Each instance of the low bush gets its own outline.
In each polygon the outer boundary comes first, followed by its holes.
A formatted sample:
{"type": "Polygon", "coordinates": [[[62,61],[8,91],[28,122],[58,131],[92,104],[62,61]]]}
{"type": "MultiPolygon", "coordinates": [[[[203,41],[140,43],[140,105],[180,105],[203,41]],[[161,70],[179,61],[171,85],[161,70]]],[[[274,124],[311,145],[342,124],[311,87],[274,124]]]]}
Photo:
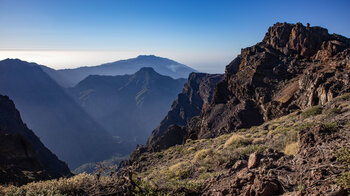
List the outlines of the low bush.
{"type": "Polygon", "coordinates": [[[322,106],[313,106],[313,107],[304,111],[301,115],[304,117],[308,117],[315,116],[321,114],[323,110],[322,106]]]}

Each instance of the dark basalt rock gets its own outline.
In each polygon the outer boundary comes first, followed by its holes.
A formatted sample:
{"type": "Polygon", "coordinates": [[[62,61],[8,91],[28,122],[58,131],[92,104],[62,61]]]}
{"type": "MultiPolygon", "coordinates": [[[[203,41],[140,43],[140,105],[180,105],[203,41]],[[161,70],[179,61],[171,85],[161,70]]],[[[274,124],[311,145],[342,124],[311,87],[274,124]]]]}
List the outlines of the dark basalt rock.
{"type": "Polygon", "coordinates": [[[278,23],[269,29],[263,41],[254,46],[242,49],[241,54],[227,66],[224,80],[215,87],[212,103],[203,109],[199,122],[195,129],[199,126],[198,138],[204,138],[213,137],[239,129],[258,125],[266,121],[289,113],[299,109],[304,109],[311,106],[325,103],[340,94],[350,91],[350,77],[350,40],[339,35],[329,35],[327,29],[319,27],[305,27],[300,23],[296,24],[278,23]]]}
{"type": "Polygon", "coordinates": [[[186,138],[190,137],[190,133],[185,132],[181,126],[183,126],[190,122],[193,117],[199,115],[203,107],[206,107],[210,104],[215,85],[223,79],[223,75],[217,74],[191,73],[188,79],[188,81],[185,85],[182,92],[174,102],[170,110],[167,115],[162,121],[158,127],[154,130],[148,140],[146,147],[152,150],[158,150],[165,149],[176,144],[182,144],[186,138]]]}

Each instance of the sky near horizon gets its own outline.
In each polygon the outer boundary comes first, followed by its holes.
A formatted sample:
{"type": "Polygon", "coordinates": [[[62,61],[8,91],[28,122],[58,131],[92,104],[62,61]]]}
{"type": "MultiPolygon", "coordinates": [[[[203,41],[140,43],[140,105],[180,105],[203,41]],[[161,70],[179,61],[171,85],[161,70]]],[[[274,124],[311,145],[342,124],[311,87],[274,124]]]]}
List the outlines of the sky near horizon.
{"type": "Polygon", "coordinates": [[[45,65],[56,69],[95,65],[135,57],[142,54],[152,54],[172,59],[203,72],[218,73],[224,72],[224,67],[240,53],[241,48],[249,47],[262,40],[269,26],[277,22],[286,22],[293,23],[300,22],[304,24],[309,23],[313,26],[327,27],[330,33],[335,33],[350,37],[350,1],[346,0],[290,1],[271,0],[263,1],[235,1],[203,0],[199,1],[189,0],[127,0],[123,1],[111,0],[0,0],[0,60],[7,58],[17,58],[45,65]]]}

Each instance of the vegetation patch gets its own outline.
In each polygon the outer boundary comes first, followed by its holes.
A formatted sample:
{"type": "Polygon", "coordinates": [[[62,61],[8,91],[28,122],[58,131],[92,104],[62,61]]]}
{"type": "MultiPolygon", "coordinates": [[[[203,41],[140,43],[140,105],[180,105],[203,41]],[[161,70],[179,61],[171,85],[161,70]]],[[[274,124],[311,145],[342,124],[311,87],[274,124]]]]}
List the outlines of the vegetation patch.
{"type": "Polygon", "coordinates": [[[322,106],[313,106],[312,108],[305,110],[302,114],[303,117],[308,117],[315,116],[321,114],[323,110],[322,106]]]}
{"type": "Polygon", "coordinates": [[[286,146],[284,152],[286,155],[296,155],[299,149],[298,142],[293,142],[295,143],[291,143],[287,145],[286,146]]]}
{"type": "Polygon", "coordinates": [[[229,147],[233,148],[237,148],[243,146],[245,146],[251,144],[252,140],[252,139],[244,137],[246,136],[235,134],[234,134],[225,142],[224,147],[225,148],[229,148],[229,147]]]}
{"type": "Polygon", "coordinates": [[[337,124],[334,122],[328,122],[324,123],[325,128],[330,131],[336,131],[338,128],[337,124]]]}
{"type": "MultiPolygon", "coordinates": [[[[337,159],[337,161],[349,169],[350,169],[350,149],[344,148],[336,152],[335,155],[337,159]]],[[[350,191],[350,172],[348,171],[343,174],[338,178],[336,180],[337,184],[346,190],[350,191]]]]}
{"type": "Polygon", "coordinates": [[[195,155],[194,154],[193,162],[197,162],[204,159],[205,158],[209,155],[211,155],[213,153],[211,149],[202,149],[204,150],[197,151],[195,155]]]}

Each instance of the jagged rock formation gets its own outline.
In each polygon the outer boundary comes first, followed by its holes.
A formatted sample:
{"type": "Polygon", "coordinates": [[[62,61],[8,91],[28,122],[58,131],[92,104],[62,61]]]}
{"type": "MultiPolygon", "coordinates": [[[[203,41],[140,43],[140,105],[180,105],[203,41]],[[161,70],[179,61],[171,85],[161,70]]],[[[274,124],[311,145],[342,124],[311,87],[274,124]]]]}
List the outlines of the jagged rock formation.
{"type": "Polygon", "coordinates": [[[174,79],[170,77],[158,74],[152,67],[143,67],[135,73],[131,75],[111,76],[90,75],[73,88],[68,89],[69,92],[82,107],[88,113],[100,124],[115,137],[121,140],[133,143],[134,147],[138,144],[144,144],[150,134],[150,131],[156,127],[169,109],[172,102],[181,91],[186,79],[174,79]]]}
{"type": "Polygon", "coordinates": [[[201,120],[201,129],[197,131],[200,137],[211,137],[233,131],[239,128],[244,128],[260,124],[265,121],[304,108],[319,104],[323,104],[339,94],[349,91],[349,71],[350,61],[349,56],[350,39],[337,35],[329,35],[327,29],[319,27],[306,27],[299,23],[295,25],[284,23],[278,23],[269,29],[262,42],[256,45],[242,50],[241,54],[231,63],[227,66],[224,81],[217,86],[212,105],[204,111],[201,120]],[[218,113],[223,117],[217,118],[218,113]]]}
{"type": "Polygon", "coordinates": [[[204,108],[199,118],[195,118],[185,127],[177,130],[188,136],[190,132],[193,138],[208,138],[231,132],[241,128],[247,128],[261,124],[265,121],[284,115],[297,110],[306,108],[314,105],[323,104],[340,94],[350,91],[349,81],[350,63],[350,39],[335,34],[329,35],[327,29],[319,27],[306,27],[299,23],[295,24],[277,23],[268,30],[262,42],[242,50],[240,55],[227,66],[224,80],[217,85],[210,106],[204,108]]]}
{"type": "Polygon", "coordinates": [[[185,85],[182,92],[174,102],[170,110],[167,115],[162,121],[158,127],[154,130],[149,138],[146,146],[150,148],[150,150],[159,150],[167,148],[176,144],[183,143],[184,133],[178,130],[182,129],[178,126],[183,126],[190,122],[193,117],[200,115],[202,108],[207,106],[211,102],[214,89],[215,85],[223,79],[223,75],[217,74],[191,73],[188,79],[188,81],[185,85]]]}
{"type": "Polygon", "coordinates": [[[0,95],[0,184],[23,184],[32,181],[43,180],[71,175],[70,171],[68,168],[67,164],[61,161],[43,145],[37,136],[30,130],[27,127],[22,121],[19,113],[16,109],[14,103],[6,96],[0,95]]]}

